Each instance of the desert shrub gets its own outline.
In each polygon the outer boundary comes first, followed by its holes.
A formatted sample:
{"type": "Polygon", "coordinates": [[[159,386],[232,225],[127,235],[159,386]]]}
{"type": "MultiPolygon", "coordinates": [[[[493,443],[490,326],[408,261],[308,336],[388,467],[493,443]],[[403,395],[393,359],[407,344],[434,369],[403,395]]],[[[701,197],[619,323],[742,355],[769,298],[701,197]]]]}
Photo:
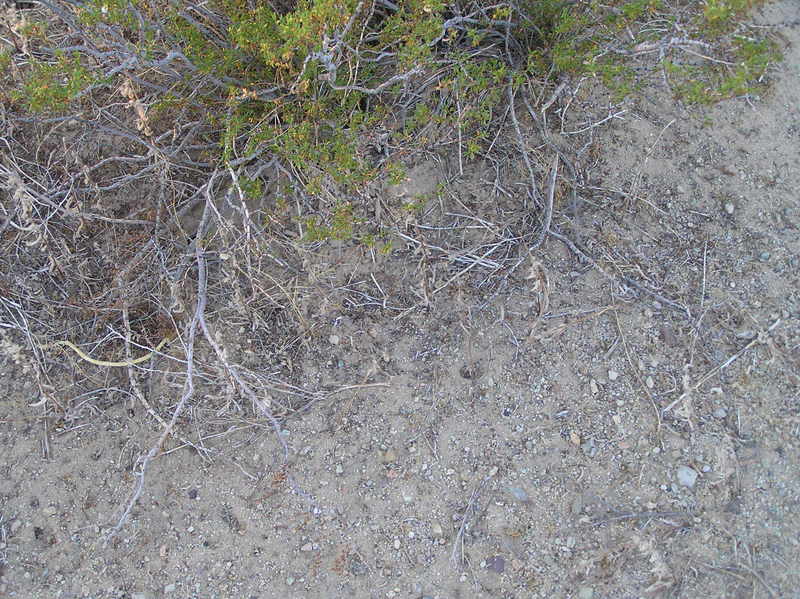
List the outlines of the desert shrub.
{"type": "MultiPolygon", "coordinates": [[[[254,411],[278,427],[280,419],[308,408],[320,395],[293,378],[293,356],[315,333],[314,316],[322,303],[312,290],[310,252],[326,244],[360,244],[366,253],[393,254],[397,239],[415,249],[434,248],[460,273],[489,271],[482,281],[504,281],[521,263],[519,255],[542,242],[560,205],[555,193],[555,166],[548,205],[540,191],[550,158],[529,149],[522,129],[535,126],[537,144],[569,166],[562,181],[575,197],[580,191],[579,169],[568,163],[577,153],[549,138],[546,115],[571,90],[573,95],[558,113],[562,122],[581,82],[592,81],[608,89],[613,103],[623,100],[648,78],[665,81],[680,100],[695,104],[757,92],[778,55],[776,45],[738,22],[752,1],[571,0],[167,0],[38,0],[1,13],[8,37],[0,48],[0,184],[0,307],[32,352],[37,382],[46,408],[69,414],[87,387],[103,385],[107,364],[128,364],[131,391],[164,428],[159,446],[173,430],[145,400],[131,366],[119,349],[161,347],[164,339],[179,336],[188,367],[174,376],[185,385],[175,416],[194,395],[194,335],[200,330],[218,360],[203,371],[203,384],[217,389],[215,413],[254,411]],[[504,227],[486,227],[492,239],[474,239],[471,248],[451,248],[413,228],[432,198],[405,198],[378,215],[368,191],[405,180],[407,163],[423,154],[455,154],[462,175],[464,162],[482,159],[512,178],[520,193],[504,192],[516,203],[504,216],[504,227]],[[266,370],[241,366],[204,320],[208,310],[227,328],[248,332],[266,370]],[[113,360],[80,361],[76,372],[67,360],[49,360],[54,345],[71,339],[115,355],[113,360]]],[[[367,302],[378,310],[387,307],[387,297],[367,302]]],[[[453,229],[463,245],[469,236],[453,229]]]]}
{"type": "MultiPolygon", "coordinates": [[[[530,119],[556,102],[569,81],[596,81],[618,102],[649,78],[665,81],[685,103],[702,103],[757,92],[770,65],[778,58],[777,45],[741,24],[739,17],[756,2],[749,0],[665,3],[661,0],[615,0],[611,2],[552,0],[491,1],[487,0],[209,0],[42,0],[3,13],[12,44],[0,49],[0,95],[8,132],[28,130],[52,142],[52,131],[71,131],[72,153],[55,160],[64,147],[53,146],[46,162],[24,154],[25,139],[7,139],[6,187],[12,191],[4,212],[25,217],[19,222],[6,216],[4,231],[17,224],[8,240],[41,249],[40,267],[49,261],[68,265],[82,252],[92,253],[97,273],[75,297],[91,296],[94,309],[117,300],[118,293],[108,290],[156,265],[170,275],[144,285],[155,297],[174,296],[177,283],[189,272],[184,251],[170,241],[213,249],[247,260],[257,238],[271,240],[274,262],[285,272],[298,245],[351,240],[387,247],[397,222],[372,218],[364,190],[376,181],[401,182],[405,176],[404,161],[420,153],[454,147],[461,173],[464,161],[480,159],[506,164],[520,154],[523,142],[514,106],[518,92],[524,94],[530,119]],[[126,228],[150,226],[151,236],[139,247],[126,228]],[[137,200],[100,199],[124,192],[137,200]],[[96,253],[99,237],[109,245],[96,253]],[[206,220],[195,218],[204,205],[206,220]],[[69,232],[69,244],[57,241],[69,232]]],[[[534,173],[546,170],[546,161],[527,161],[529,194],[543,211],[534,173]]],[[[415,215],[425,201],[413,202],[414,210],[399,209],[415,215]]]]}
{"type": "Polygon", "coordinates": [[[729,75],[705,76],[714,64],[686,65],[681,51],[704,48],[695,37],[729,31],[736,15],[753,3],[748,0],[713,0],[675,16],[661,0],[620,0],[610,3],[534,0],[495,3],[484,0],[409,0],[398,4],[387,0],[305,0],[281,3],[254,0],[172,1],[163,5],[149,0],[41,0],[48,13],[19,27],[31,54],[13,100],[33,112],[66,110],[91,94],[94,104],[122,85],[135,100],[138,127],[165,131],[179,121],[199,121],[192,135],[218,146],[200,153],[204,163],[227,166],[276,159],[292,171],[294,183],[313,195],[327,186],[353,191],[381,172],[363,141],[383,130],[395,132],[405,145],[432,143],[431,123],[457,128],[468,157],[476,157],[489,146],[498,107],[505,99],[504,87],[534,80],[545,88],[563,76],[599,78],[620,98],[634,90],[637,78],[634,57],[658,52],[665,73],[677,77],[675,92],[694,101],[685,80],[690,76],[715,83],[716,98],[749,92],[775,55],[762,41],[732,37],[726,48],[745,65],[729,75]],[[664,39],[683,16],[682,38],[664,39]]]}

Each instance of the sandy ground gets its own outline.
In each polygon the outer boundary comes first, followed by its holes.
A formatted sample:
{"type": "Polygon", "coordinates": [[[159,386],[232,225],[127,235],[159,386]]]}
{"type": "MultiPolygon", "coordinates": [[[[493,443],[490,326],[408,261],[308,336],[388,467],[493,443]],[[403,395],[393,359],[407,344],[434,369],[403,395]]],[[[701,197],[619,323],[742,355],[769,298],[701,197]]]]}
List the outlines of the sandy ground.
{"type": "MultiPolygon", "coordinates": [[[[494,298],[475,291],[474,278],[446,287],[425,311],[356,311],[337,304],[299,367],[308,386],[375,384],[323,397],[304,415],[285,423],[294,487],[276,467],[281,451],[268,424],[240,422],[215,445],[221,454],[212,463],[184,448],[156,459],[148,474],[145,491],[127,526],[107,545],[103,542],[132,488],[131,467],[157,436],[159,425],[127,401],[104,403],[97,396],[81,422],[43,424],[24,359],[0,358],[0,596],[24,598],[195,598],[349,597],[474,598],[800,597],[800,460],[800,264],[800,27],[783,24],[797,16],[794,1],[771,4],[757,20],[775,25],[786,55],[766,96],[687,111],[656,86],[627,104],[624,117],[597,131],[597,158],[589,174],[593,191],[570,222],[556,223],[597,258],[689,309],[691,317],[606,279],[551,237],[521,277],[494,298]]],[[[366,266],[345,248],[333,249],[338,269],[376,275],[384,286],[413,278],[414,265],[397,266],[390,255],[366,266]]],[[[415,165],[407,183],[385,192],[408,197],[432,191],[441,177],[434,163],[415,165]]],[[[478,171],[454,187],[467,207],[483,198],[469,186],[480,178],[478,171]]]]}

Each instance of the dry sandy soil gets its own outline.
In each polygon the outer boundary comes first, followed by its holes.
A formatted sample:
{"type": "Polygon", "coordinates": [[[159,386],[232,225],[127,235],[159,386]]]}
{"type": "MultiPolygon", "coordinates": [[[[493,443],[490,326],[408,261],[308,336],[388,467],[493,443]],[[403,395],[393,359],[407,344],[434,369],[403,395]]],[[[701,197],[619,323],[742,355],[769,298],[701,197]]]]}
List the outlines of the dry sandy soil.
{"type": "MultiPolygon", "coordinates": [[[[754,18],[783,41],[785,56],[765,97],[729,101],[708,109],[684,109],[655,85],[624,105],[625,114],[594,131],[597,153],[588,178],[593,189],[571,219],[557,224],[606,266],[640,281],[690,313],[606,278],[551,237],[501,293],[481,295],[479,274],[470,273],[433,296],[427,309],[348,310],[336,304],[299,367],[309,387],[364,386],[321,397],[304,415],[284,422],[292,482],[280,472],[280,446],[267,423],[229,423],[212,462],[185,448],[160,456],[149,469],[143,496],[125,527],[106,545],[105,540],[132,488],[131,467],[158,435],[159,425],[128,400],[87,411],[82,422],[43,424],[22,355],[0,355],[0,597],[66,598],[479,597],[489,598],[800,597],[800,380],[800,31],[795,0],[771,4],[754,18]]],[[[412,288],[417,264],[382,256],[366,265],[346,246],[330,248],[331,269],[320,266],[318,275],[409,286],[409,295],[429,295],[445,278],[412,288]]],[[[415,165],[407,182],[384,192],[399,198],[432,191],[445,175],[437,163],[415,165]]],[[[452,187],[466,208],[491,200],[480,163],[452,187]]],[[[243,330],[229,332],[245,355],[249,339],[243,330]]],[[[168,413],[175,392],[169,397],[153,401],[168,413]]]]}

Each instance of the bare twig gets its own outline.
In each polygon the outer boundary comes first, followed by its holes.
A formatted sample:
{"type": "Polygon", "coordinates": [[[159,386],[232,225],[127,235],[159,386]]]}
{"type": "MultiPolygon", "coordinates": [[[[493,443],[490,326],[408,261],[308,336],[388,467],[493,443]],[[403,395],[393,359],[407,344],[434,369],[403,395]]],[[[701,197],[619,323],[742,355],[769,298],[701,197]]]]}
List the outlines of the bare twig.
{"type": "Polygon", "coordinates": [[[634,374],[640,386],[649,399],[655,415],[657,424],[656,429],[656,434],[660,435],[662,423],[660,411],[659,411],[654,398],[648,387],[642,379],[638,366],[633,362],[625,336],[623,332],[618,313],[615,309],[614,314],[615,320],[628,363],[634,374]]]}
{"type": "Polygon", "coordinates": [[[609,280],[616,282],[617,279],[629,286],[645,293],[655,298],[667,306],[691,318],[691,313],[688,308],[669,299],[624,275],[616,277],[606,272],[597,262],[597,261],[586,252],[580,249],[574,242],[564,235],[555,231],[551,230],[549,234],[563,243],[580,259],[588,263],[609,280]]]}
{"type": "Polygon", "coordinates": [[[643,512],[615,513],[604,517],[593,519],[591,524],[595,526],[608,523],[624,521],[639,520],[645,520],[673,518],[680,518],[686,520],[690,520],[696,516],[692,512],[669,511],[641,511],[643,512]]]}
{"type": "Polygon", "coordinates": [[[469,528],[471,519],[477,512],[477,502],[481,493],[487,482],[494,476],[490,474],[483,479],[474,489],[466,506],[461,517],[461,524],[454,540],[450,558],[452,566],[457,569],[462,569],[465,560],[464,543],[464,537],[469,528]]]}
{"type": "MultiPolygon", "coordinates": [[[[127,504],[116,524],[107,535],[105,541],[106,545],[123,528],[143,491],[146,473],[151,461],[157,457],[164,443],[173,430],[178,419],[187,403],[194,393],[194,353],[195,339],[197,328],[203,318],[207,300],[206,292],[207,286],[206,270],[200,267],[200,262],[198,262],[198,274],[196,306],[192,317],[184,332],[185,342],[184,346],[186,358],[186,374],[183,392],[170,420],[163,429],[156,443],[152,445],[147,454],[139,461],[135,487],[127,504]]],[[[202,237],[205,232],[209,215],[209,206],[213,186],[209,185],[206,196],[206,206],[198,227],[198,236],[202,237]]],[[[129,351],[129,333],[126,345],[129,351]]],[[[212,176],[212,182],[216,175],[216,171],[212,176]]],[[[198,248],[198,260],[201,258],[198,248]]]]}
{"type": "Polygon", "coordinates": [[[204,276],[200,276],[198,282],[198,291],[196,307],[192,318],[185,331],[186,376],[183,393],[179,402],[173,411],[172,417],[162,431],[157,441],[151,447],[147,454],[139,461],[138,470],[135,474],[136,482],[133,492],[116,524],[108,533],[105,540],[106,544],[122,530],[143,491],[146,473],[151,461],[157,457],[164,443],[174,428],[179,416],[194,393],[194,353],[195,335],[200,318],[205,309],[206,301],[205,289],[207,282],[204,276]]]}

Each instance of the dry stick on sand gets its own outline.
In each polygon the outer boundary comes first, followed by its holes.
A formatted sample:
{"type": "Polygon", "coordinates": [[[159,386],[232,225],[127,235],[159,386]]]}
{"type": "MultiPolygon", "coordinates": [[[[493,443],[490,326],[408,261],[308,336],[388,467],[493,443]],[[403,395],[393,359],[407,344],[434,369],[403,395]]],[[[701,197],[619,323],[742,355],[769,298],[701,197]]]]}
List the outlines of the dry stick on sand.
{"type": "MultiPolygon", "coordinates": [[[[552,230],[552,220],[555,185],[557,178],[557,169],[560,157],[558,152],[552,164],[545,205],[542,226],[536,239],[529,248],[529,253],[538,248],[543,242],[547,235],[554,237],[566,245],[577,256],[590,264],[604,276],[611,280],[619,279],[627,285],[654,297],[669,307],[682,313],[691,318],[691,313],[688,308],[663,296],[628,277],[623,275],[615,276],[606,272],[590,255],[578,248],[576,244],[562,234],[552,230]]],[[[515,98],[512,86],[510,82],[507,89],[509,101],[510,114],[517,136],[521,152],[529,174],[532,193],[535,199],[537,195],[533,167],[527,152],[522,134],[514,107],[515,98]]]]}
{"type": "Polygon", "coordinates": [[[658,135],[655,141],[647,152],[643,161],[633,178],[629,194],[629,199],[637,199],[638,189],[642,179],[642,173],[662,137],[668,128],[676,122],[676,119],[672,119],[661,131],[658,135]]]}
{"type": "MultiPolygon", "coordinates": [[[[720,529],[730,537],[734,545],[734,552],[737,561],[731,565],[725,566],[718,566],[707,563],[703,565],[709,569],[727,574],[742,581],[748,580],[741,573],[749,574],[755,580],[761,584],[771,598],[776,598],[780,596],[779,593],[770,586],[762,575],[757,572],[754,556],[751,549],[747,544],[740,541],[732,534],[724,528],[720,529]],[[749,565],[739,559],[738,554],[739,545],[742,545],[750,563],[749,565]]],[[[755,590],[756,586],[753,582],[753,596],[755,596],[755,590]]]]}
{"type": "MultiPolygon", "coordinates": [[[[777,599],[779,596],[759,573],[752,568],[744,564],[740,564],[737,566],[716,566],[712,564],[703,564],[707,569],[727,574],[743,582],[747,581],[746,577],[739,574],[740,571],[750,575],[755,580],[761,584],[771,598],[777,599]]],[[[753,588],[753,592],[755,597],[755,588],[753,588]]]]}
{"type": "Polygon", "coordinates": [[[59,340],[42,346],[42,349],[52,348],[62,346],[69,348],[81,359],[96,366],[113,368],[118,367],[131,367],[145,362],[160,352],[170,339],[165,337],[157,346],[147,353],[134,359],[130,351],[131,342],[128,339],[126,347],[126,359],[119,361],[112,361],[96,359],[88,355],[80,348],[68,340],[59,340]]]}
{"type": "MultiPolygon", "coordinates": [[[[211,333],[206,322],[204,314],[199,314],[199,324],[206,339],[229,375],[238,385],[244,395],[251,400],[253,406],[269,420],[282,446],[284,457],[284,465],[288,462],[289,451],[286,442],[281,433],[280,424],[267,404],[262,400],[258,398],[256,394],[242,378],[237,369],[227,361],[224,352],[211,333]]],[[[196,252],[198,271],[205,279],[206,273],[205,256],[198,245],[196,252]]]]}
{"type": "Polygon", "coordinates": [[[451,562],[454,568],[460,569],[463,565],[465,560],[464,545],[464,536],[469,526],[469,522],[471,518],[477,510],[477,501],[480,494],[487,482],[491,479],[494,474],[488,474],[473,491],[471,495],[468,503],[463,513],[461,525],[453,543],[453,548],[451,554],[451,562]]]}
{"type": "MultiPolygon", "coordinates": [[[[161,426],[163,430],[170,429],[170,425],[156,412],[147,399],[139,384],[136,374],[133,367],[137,362],[131,359],[131,330],[129,318],[129,310],[126,303],[122,309],[123,321],[125,328],[125,348],[127,363],[127,368],[128,378],[134,395],[140,402],[146,410],[161,426]]],[[[170,430],[171,434],[180,440],[184,446],[191,446],[203,460],[207,460],[204,449],[193,443],[181,435],[176,435],[174,430],[170,430]]],[[[157,351],[153,351],[147,358],[154,356],[157,351]]]]}
{"type": "MultiPolygon", "coordinates": [[[[158,456],[164,443],[174,428],[179,416],[194,393],[194,347],[197,328],[206,306],[206,292],[207,282],[205,269],[198,268],[197,298],[195,311],[185,331],[186,379],[181,399],[174,410],[172,416],[156,442],[151,447],[147,454],[140,460],[139,470],[135,475],[137,480],[130,498],[117,523],[106,536],[105,543],[106,546],[126,523],[144,488],[145,476],[150,462],[158,456]]],[[[219,173],[215,171],[211,176],[206,189],[206,204],[199,224],[197,228],[197,238],[201,240],[204,235],[210,212],[209,208],[214,181],[219,173]]],[[[129,338],[125,344],[129,350],[129,338]]]]}
{"type": "MultiPolygon", "coordinates": [[[[570,327],[600,316],[610,310],[617,310],[622,306],[612,304],[588,310],[571,320],[551,327],[539,333],[533,327],[527,338],[527,342],[536,341],[549,341],[553,339],[564,332],[570,327]]],[[[536,318],[548,319],[569,317],[569,314],[551,315],[545,314],[536,318]]]]}
{"type": "Polygon", "coordinates": [[[653,297],[667,306],[691,318],[691,313],[689,308],[669,299],[646,287],[626,276],[622,275],[616,276],[607,272],[599,265],[595,259],[581,249],[569,238],[551,229],[548,234],[563,243],[580,259],[588,263],[609,280],[614,281],[618,279],[624,283],[653,297]]]}
{"type": "Polygon", "coordinates": [[[637,380],[647,396],[648,396],[656,417],[657,427],[656,433],[660,436],[662,421],[660,411],[659,411],[654,398],[647,386],[642,379],[638,366],[633,363],[626,339],[623,332],[619,318],[618,311],[614,309],[614,315],[616,323],[622,342],[624,351],[628,362],[635,375],[637,380]]]}
{"type": "MultiPolygon", "coordinates": [[[[655,298],[671,308],[682,313],[691,318],[690,310],[686,307],[665,297],[624,275],[615,276],[608,273],[600,267],[596,260],[580,249],[566,236],[552,229],[553,200],[558,162],[562,152],[548,140],[548,145],[557,151],[552,167],[550,184],[548,190],[543,226],[537,239],[529,249],[536,249],[543,241],[545,236],[549,235],[562,242],[579,258],[589,263],[603,275],[610,280],[618,279],[626,284],[655,298]]],[[[514,93],[510,83],[508,89],[510,108],[510,115],[516,131],[519,143],[531,180],[531,188],[535,191],[535,180],[531,163],[526,150],[514,107],[514,93]]],[[[533,119],[538,123],[534,112],[526,100],[526,105],[533,119]]],[[[543,135],[548,137],[541,123],[543,135]]],[[[565,160],[565,164],[569,165],[569,162],[565,160]]],[[[575,204],[577,198],[572,200],[575,204]]]]}
{"type": "MultiPolygon", "coordinates": [[[[277,437],[283,451],[283,461],[282,466],[286,471],[289,460],[289,449],[281,429],[280,423],[267,403],[258,397],[255,391],[245,381],[236,367],[229,362],[222,348],[210,331],[203,312],[198,312],[197,317],[198,324],[210,346],[227,373],[239,388],[243,395],[250,400],[254,411],[260,413],[268,419],[277,437]]],[[[195,247],[195,254],[198,270],[198,279],[204,282],[202,286],[198,285],[198,293],[203,295],[204,303],[206,290],[206,266],[204,254],[198,243],[195,247]]],[[[295,493],[307,500],[311,504],[315,503],[312,497],[300,487],[289,473],[285,472],[287,481],[295,493]]],[[[204,220],[206,213],[216,211],[210,193],[211,185],[209,185],[204,213],[204,220]]],[[[201,239],[199,233],[196,238],[201,239]]]]}
{"type": "MultiPolygon", "coordinates": [[[[529,177],[531,195],[535,201],[539,200],[534,169],[527,151],[524,138],[516,115],[515,106],[515,96],[512,83],[510,81],[507,88],[509,103],[509,112],[517,137],[518,142],[529,177]]],[[[544,206],[544,213],[542,217],[542,224],[539,232],[536,238],[528,248],[529,252],[536,250],[544,241],[550,229],[552,220],[554,191],[559,157],[556,155],[552,167],[551,175],[552,181],[544,206]]]]}
{"type": "Polygon", "coordinates": [[[140,462],[139,471],[135,474],[137,481],[133,492],[124,510],[117,523],[106,537],[105,545],[122,529],[143,491],[146,472],[151,461],[157,457],[163,444],[172,431],[187,402],[194,395],[194,387],[193,383],[194,375],[194,351],[195,335],[200,316],[205,309],[206,298],[204,288],[206,282],[203,277],[198,279],[198,294],[195,312],[189,324],[186,329],[185,336],[187,340],[185,345],[186,363],[186,380],[181,398],[173,413],[172,417],[157,440],[140,462]]]}
{"type": "Polygon", "coordinates": [[[690,519],[695,517],[695,514],[691,512],[671,511],[643,511],[641,512],[614,512],[610,515],[592,520],[588,525],[593,526],[597,526],[608,523],[615,522],[637,520],[647,520],[658,519],[670,525],[677,526],[674,522],[665,521],[666,518],[677,518],[690,519]]]}
{"type": "MultiPolygon", "coordinates": [[[[227,361],[223,350],[213,337],[206,323],[204,315],[201,311],[198,315],[198,323],[206,339],[229,375],[239,387],[242,393],[251,401],[253,408],[259,412],[268,419],[281,445],[283,452],[283,461],[282,465],[287,481],[292,489],[297,495],[302,497],[312,505],[317,505],[312,496],[302,489],[291,474],[287,472],[289,461],[289,449],[281,429],[280,424],[267,403],[260,399],[250,386],[245,382],[236,368],[227,361]]],[[[199,276],[204,280],[206,276],[205,258],[199,246],[196,251],[199,276]]],[[[205,294],[204,286],[200,291],[205,294]]]]}
{"type": "Polygon", "coordinates": [[[679,403],[683,400],[689,400],[693,392],[697,391],[700,387],[712,377],[729,366],[750,349],[757,344],[767,344],[769,339],[769,334],[779,325],[782,319],[778,319],[764,331],[759,332],[758,335],[737,352],[720,365],[711,369],[704,375],[693,385],[689,385],[685,383],[683,393],[662,411],[665,413],[673,409],[679,403]]]}

